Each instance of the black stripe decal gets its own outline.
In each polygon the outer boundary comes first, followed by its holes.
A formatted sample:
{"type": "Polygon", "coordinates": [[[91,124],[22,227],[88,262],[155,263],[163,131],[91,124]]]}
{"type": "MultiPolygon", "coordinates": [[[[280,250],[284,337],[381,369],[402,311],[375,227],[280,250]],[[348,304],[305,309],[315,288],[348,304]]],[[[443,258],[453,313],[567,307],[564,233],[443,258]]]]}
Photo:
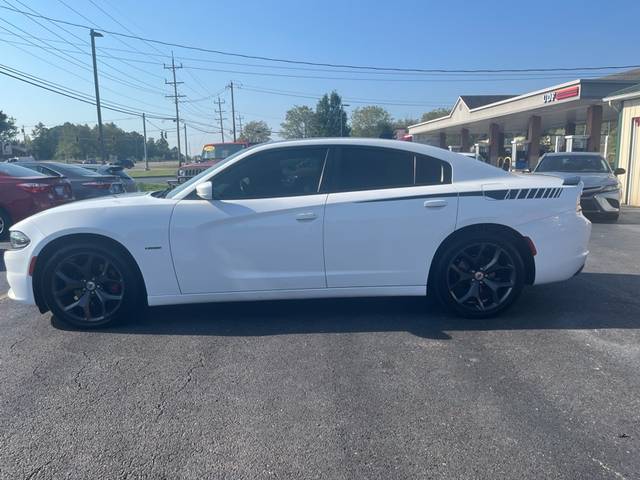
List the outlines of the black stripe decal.
{"type": "Polygon", "coordinates": [[[557,198],[561,195],[563,188],[534,188],[532,189],[492,190],[486,191],[449,192],[436,194],[426,194],[412,195],[399,197],[383,198],[357,201],[353,203],[369,203],[391,201],[397,201],[419,199],[462,197],[479,197],[484,196],[498,201],[505,200],[511,200],[557,198]]]}
{"type": "MultiPolygon", "coordinates": [[[[450,197],[457,197],[459,193],[453,192],[448,193],[434,194],[423,194],[407,196],[376,199],[358,201],[353,203],[368,203],[390,201],[396,201],[418,199],[422,199],[450,197]]],[[[473,191],[468,193],[474,193],[473,191]]],[[[481,195],[481,191],[480,193],[477,195],[481,195]]]]}

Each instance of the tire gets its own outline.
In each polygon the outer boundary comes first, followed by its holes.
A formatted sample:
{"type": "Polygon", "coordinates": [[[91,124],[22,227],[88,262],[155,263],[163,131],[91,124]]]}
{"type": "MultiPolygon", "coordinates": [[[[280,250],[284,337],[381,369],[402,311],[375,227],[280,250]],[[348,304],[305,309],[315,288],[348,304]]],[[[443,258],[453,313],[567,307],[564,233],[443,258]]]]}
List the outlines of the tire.
{"type": "Polygon", "coordinates": [[[524,263],[513,239],[508,235],[489,232],[480,232],[451,241],[437,257],[434,273],[429,286],[434,289],[438,299],[445,308],[459,316],[478,319],[496,316],[506,310],[519,296],[524,285],[525,275],[524,263]]]}
{"type": "Polygon", "coordinates": [[[6,211],[0,208],[0,241],[5,241],[9,236],[9,228],[11,227],[12,223],[11,219],[6,211]]]}
{"type": "Polygon", "coordinates": [[[68,324],[81,329],[88,329],[111,326],[123,321],[141,307],[142,289],[138,273],[131,264],[131,260],[111,247],[98,243],[78,242],[62,248],[46,261],[41,278],[40,287],[42,295],[47,305],[56,318],[68,324]]]}

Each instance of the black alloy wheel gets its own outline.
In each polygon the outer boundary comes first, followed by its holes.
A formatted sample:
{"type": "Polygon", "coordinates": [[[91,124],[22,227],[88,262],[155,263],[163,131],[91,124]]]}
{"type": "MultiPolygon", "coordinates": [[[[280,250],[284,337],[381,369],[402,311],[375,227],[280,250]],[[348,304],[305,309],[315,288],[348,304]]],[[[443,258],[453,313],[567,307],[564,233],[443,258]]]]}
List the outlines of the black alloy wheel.
{"type": "Polygon", "coordinates": [[[484,318],[496,315],[511,305],[521,292],[524,282],[524,265],[521,257],[513,242],[494,234],[484,234],[465,241],[455,241],[438,260],[437,276],[434,286],[440,300],[444,305],[455,313],[469,318],[484,318]]]}
{"type": "Polygon", "coordinates": [[[126,317],[139,302],[140,296],[139,280],[128,258],[118,252],[114,252],[106,246],[80,244],[67,247],[53,255],[46,263],[40,284],[46,303],[57,318],[76,327],[85,328],[101,327],[112,324],[126,317]]]}

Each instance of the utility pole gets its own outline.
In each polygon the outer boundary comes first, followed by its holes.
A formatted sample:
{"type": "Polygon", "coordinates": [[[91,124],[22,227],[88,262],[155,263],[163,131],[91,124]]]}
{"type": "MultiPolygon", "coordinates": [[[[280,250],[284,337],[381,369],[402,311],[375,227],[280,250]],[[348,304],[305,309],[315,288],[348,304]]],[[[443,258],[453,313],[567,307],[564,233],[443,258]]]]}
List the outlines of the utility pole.
{"type": "Polygon", "coordinates": [[[171,66],[164,65],[164,69],[172,70],[173,79],[172,83],[165,80],[165,84],[169,85],[173,85],[174,93],[173,95],[167,95],[166,98],[173,98],[175,103],[176,118],[177,142],[177,147],[179,166],[182,166],[181,150],[180,131],[179,108],[179,98],[184,97],[184,95],[179,95],[177,91],[177,85],[184,83],[176,81],[176,69],[180,69],[183,68],[181,63],[179,67],[175,65],[174,57],[172,51],[172,61],[171,66]]]}
{"type": "Polygon", "coordinates": [[[187,129],[187,125],[185,121],[184,126],[184,132],[185,152],[185,162],[188,162],[188,155],[189,151],[188,144],[187,129]]]}
{"type": "Polygon", "coordinates": [[[232,115],[233,137],[234,142],[236,142],[237,141],[236,128],[235,109],[234,94],[234,85],[232,80],[229,85],[231,92],[232,115]]]}
{"type": "Polygon", "coordinates": [[[242,121],[243,117],[239,114],[238,116],[238,120],[240,136],[242,136],[243,132],[243,126],[242,121]]]}
{"type": "Polygon", "coordinates": [[[143,112],[142,116],[143,124],[143,135],[144,143],[143,150],[145,165],[145,170],[148,171],[149,169],[148,159],[147,152],[147,145],[146,124],[146,116],[144,112],[143,112]]]}
{"type": "Polygon", "coordinates": [[[103,131],[99,90],[99,88],[95,42],[95,38],[103,37],[104,35],[91,29],[90,32],[92,54],[94,81],[96,102],[98,123],[98,129],[99,143],[102,163],[104,164],[106,159],[106,153],[104,144],[103,131]]]}
{"type": "Polygon", "coordinates": [[[219,95],[217,101],[218,107],[218,113],[220,128],[222,139],[222,143],[224,143],[224,131],[223,120],[222,113],[223,115],[222,107],[222,103],[226,103],[219,98],[219,95]]]}

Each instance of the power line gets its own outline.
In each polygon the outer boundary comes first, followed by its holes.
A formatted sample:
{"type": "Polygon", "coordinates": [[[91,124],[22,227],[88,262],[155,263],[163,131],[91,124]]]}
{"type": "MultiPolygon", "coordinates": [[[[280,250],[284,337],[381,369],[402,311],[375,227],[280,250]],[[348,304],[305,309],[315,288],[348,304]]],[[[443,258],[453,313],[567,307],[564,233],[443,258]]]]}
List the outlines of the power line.
{"type": "MultiPolygon", "coordinates": [[[[505,69],[454,69],[434,68],[430,69],[420,68],[388,67],[347,64],[316,62],[237,53],[171,42],[102,29],[103,32],[108,34],[171,47],[242,58],[292,64],[339,68],[346,68],[358,70],[386,71],[412,73],[519,73],[542,72],[564,72],[609,70],[639,68],[640,65],[621,65],[574,67],[515,68],[505,69]]],[[[79,28],[91,29],[88,26],[28,12],[14,8],[0,5],[2,9],[24,14],[79,28]]]]}
{"type": "MultiPolygon", "coordinates": [[[[5,75],[51,92],[95,106],[95,102],[92,96],[84,93],[73,90],[55,83],[13,68],[0,64],[0,73],[5,75]]],[[[114,111],[131,115],[141,116],[142,112],[134,110],[110,101],[102,101],[103,108],[114,111]]],[[[171,119],[163,114],[158,114],[156,111],[151,113],[152,118],[164,120],[171,119]]]]}

